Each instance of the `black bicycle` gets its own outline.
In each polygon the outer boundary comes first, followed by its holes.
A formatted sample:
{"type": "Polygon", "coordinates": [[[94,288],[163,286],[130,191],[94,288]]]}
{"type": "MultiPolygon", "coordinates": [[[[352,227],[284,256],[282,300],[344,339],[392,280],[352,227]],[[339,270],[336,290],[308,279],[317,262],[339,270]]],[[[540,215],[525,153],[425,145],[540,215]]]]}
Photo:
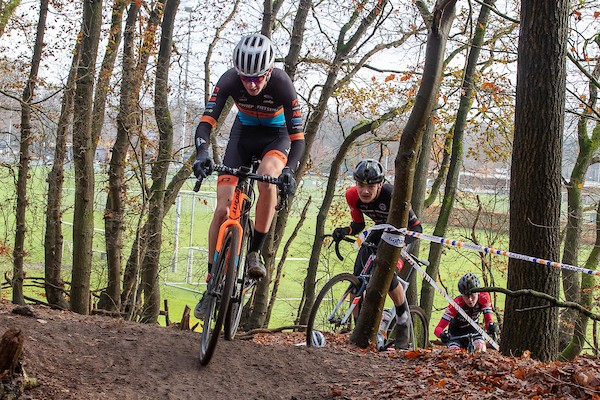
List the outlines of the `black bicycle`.
{"type": "MultiPolygon", "coordinates": [[[[359,276],[348,273],[343,273],[336,275],[327,282],[317,296],[308,319],[306,334],[306,340],[307,346],[313,346],[313,332],[330,333],[350,333],[354,328],[355,320],[360,310],[360,304],[371,276],[371,271],[375,261],[377,244],[365,240],[361,245],[370,247],[374,250],[367,260],[359,276]]],[[[410,348],[414,349],[427,347],[429,334],[428,321],[423,310],[415,305],[409,305],[409,314],[410,348]]],[[[381,322],[377,346],[378,350],[384,350],[390,347],[395,341],[395,328],[396,320],[394,310],[388,321],[381,322]]],[[[339,242],[335,242],[335,250],[338,258],[344,261],[339,251],[339,242]]],[[[413,259],[422,265],[428,265],[428,261],[417,259],[413,255],[413,259]]],[[[408,287],[409,283],[401,279],[405,292],[408,287]]],[[[343,239],[348,242],[352,242],[356,240],[348,238],[343,239]]],[[[408,279],[413,271],[412,266],[408,274],[408,279]]],[[[397,267],[402,268],[400,259],[397,267]]]]}

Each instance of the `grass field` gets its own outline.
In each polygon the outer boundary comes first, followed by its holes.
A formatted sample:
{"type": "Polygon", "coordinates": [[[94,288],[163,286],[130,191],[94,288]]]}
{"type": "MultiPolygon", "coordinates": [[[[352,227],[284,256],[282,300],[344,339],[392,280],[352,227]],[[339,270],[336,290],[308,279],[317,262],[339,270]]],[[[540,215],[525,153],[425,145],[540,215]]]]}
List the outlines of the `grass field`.
{"type": "MultiPolygon", "coordinates": [[[[201,194],[194,194],[191,190],[192,183],[191,179],[182,192],[180,212],[177,219],[177,207],[172,207],[165,220],[161,261],[161,294],[163,299],[168,301],[171,321],[180,321],[185,305],[193,308],[203,290],[206,271],[206,260],[207,232],[212,216],[215,182],[213,177],[204,183],[201,194]],[[174,251],[176,241],[178,250],[174,251]]],[[[293,324],[297,314],[298,300],[301,296],[308,258],[312,251],[315,225],[315,215],[320,204],[325,181],[314,177],[305,180],[293,208],[283,244],[296,225],[300,211],[310,193],[312,201],[307,218],[290,250],[285,263],[277,301],[270,322],[270,327],[293,324]]],[[[45,193],[46,187],[44,170],[33,171],[28,214],[28,234],[26,244],[26,263],[28,276],[41,276],[43,272],[43,249],[45,193]]],[[[453,297],[458,295],[456,283],[462,274],[471,271],[481,277],[481,261],[478,253],[464,249],[448,248],[444,251],[440,269],[441,286],[453,297]]],[[[0,178],[0,217],[4,223],[0,228],[0,238],[4,251],[0,253],[0,273],[12,274],[11,244],[14,233],[14,187],[9,173],[0,178]]],[[[106,195],[103,190],[97,190],[95,219],[93,281],[93,288],[103,287],[106,283],[106,268],[104,256],[103,217],[106,195]]],[[[64,204],[63,231],[65,242],[63,257],[65,280],[70,281],[70,268],[72,257],[72,231],[70,225],[73,217],[73,178],[67,177],[64,194],[64,204]]],[[[332,248],[325,248],[322,255],[320,279],[317,288],[321,287],[327,277],[326,267],[331,275],[344,271],[351,272],[356,252],[350,244],[343,248],[346,259],[343,263],[336,258],[332,248]]],[[[139,217],[139,195],[132,191],[129,195],[130,212],[126,215],[126,224],[124,256],[128,256],[139,217]]],[[[346,225],[351,221],[342,197],[344,186],[340,186],[337,201],[331,210],[328,231],[339,225],[346,225]]],[[[495,281],[488,284],[505,287],[506,281],[507,259],[489,255],[487,261],[492,263],[495,281]]],[[[508,250],[507,239],[505,235],[490,231],[478,231],[480,244],[508,250]]],[[[446,299],[436,293],[433,315],[430,325],[432,331],[447,305],[446,299]]],[[[470,226],[460,227],[454,226],[446,236],[458,240],[467,241],[471,234],[470,226]]],[[[492,295],[497,312],[503,313],[504,297],[492,295]]],[[[28,287],[26,291],[34,297],[42,298],[43,290],[28,287]]],[[[428,252],[428,243],[422,242],[421,247],[421,257],[426,259],[428,252]]],[[[425,233],[432,233],[433,226],[425,224],[425,233]]],[[[104,185],[103,175],[99,173],[98,186],[104,185]]],[[[4,290],[3,297],[10,297],[10,293],[4,290]]],[[[159,322],[164,324],[164,317],[159,322]]]]}

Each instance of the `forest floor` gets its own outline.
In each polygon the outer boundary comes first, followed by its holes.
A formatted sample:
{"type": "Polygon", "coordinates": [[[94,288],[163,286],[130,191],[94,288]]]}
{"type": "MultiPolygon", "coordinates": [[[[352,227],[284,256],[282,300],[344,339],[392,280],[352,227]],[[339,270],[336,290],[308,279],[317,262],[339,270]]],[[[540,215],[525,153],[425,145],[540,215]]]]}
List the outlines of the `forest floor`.
{"type": "Polygon", "coordinates": [[[199,333],[156,326],[144,325],[98,316],[84,316],[31,305],[32,317],[13,313],[14,305],[0,300],[0,337],[10,328],[20,329],[24,336],[23,368],[28,376],[37,380],[40,385],[23,393],[21,399],[123,399],[269,399],[303,400],[312,399],[378,399],[401,398],[430,399],[600,399],[600,361],[581,357],[571,363],[542,363],[527,357],[504,357],[495,351],[469,355],[463,352],[454,352],[438,347],[417,352],[394,352],[381,353],[360,349],[347,343],[344,337],[328,337],[326,348],[312,349],[299,344],[304,340],[300,333],[257,334],[248,339],[220,340],[210,365],[200,368],[198,360],[199,333]]]}

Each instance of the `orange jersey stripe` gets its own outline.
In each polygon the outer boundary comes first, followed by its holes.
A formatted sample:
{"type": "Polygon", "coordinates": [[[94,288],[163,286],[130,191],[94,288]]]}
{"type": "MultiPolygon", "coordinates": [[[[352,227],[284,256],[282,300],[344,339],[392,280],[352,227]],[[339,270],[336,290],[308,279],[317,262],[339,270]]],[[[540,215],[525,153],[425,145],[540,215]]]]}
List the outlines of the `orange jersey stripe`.
{"type": "Polygon", "coordinates": [[[245,110],[239,107],[239,111],[245,114],[253,117],[262,118],[272,118],[281,114],[285,111],[284,110],[283,108],[281,108],[275,112],[268,113],[264,112],[260,112],[245,110]]]}
{"type": "Polygon", "coordinates": [[[213,128],[215,127],[217,122],[213,117],[204,115],[202,117],[200,122],[205,122],[210,124],[213,128]]]}
{"type": "Polygon", "coordinates": [[[304,140],[304,133],[302,132],[294,134],[293,134],[289,136],[291,141],[300,140],[304,140]]]}

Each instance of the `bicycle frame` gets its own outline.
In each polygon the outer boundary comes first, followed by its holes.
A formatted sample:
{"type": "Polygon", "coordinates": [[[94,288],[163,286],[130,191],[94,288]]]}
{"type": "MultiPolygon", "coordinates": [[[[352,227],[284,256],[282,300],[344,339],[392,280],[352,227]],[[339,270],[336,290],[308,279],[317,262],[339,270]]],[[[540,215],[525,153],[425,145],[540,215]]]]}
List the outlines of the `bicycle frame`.
{"type": "Polygon", "coordinates": [[[235,247],[236,251],[236,258],[238,258],[241,250],[241,240],[243,233],[243,228],[241,224],[242,208],[245,200],[249,200],[249,198],[244,191],[243,185],[248,183],[240,178],[237,183],[227,219],[221,224],[218,235],[216,245],[214,258],[214,262],[222,250],[224,239],[228,230],[233,229],[237,231],[239,240],[235,247]]]}
{"type": "MultiPolygon", "coordinates": [[[[358,278],[362,284],[352,300],[352,302],[348,310],[340,322],[340,325],[347,324],[363,295],[372,274],[370,274],[376,254],[371,254],[367,260],[358,278]]],[[[333,318],[337,311],[351,294],[352,290],[352,286],[350,286],[336,305],[329,317],[329,322],[334,323],[334,318],[333,318]]],[[[403,262],[399,259],[396,266],[397,270],[400,271],[403,266],[403,262]]],[[[403,286],[405,291],[409,283],[400,278],[400,282],[403,286]]],[[[372,246],[373,244],[366,242],[365,241],[364,246],[372,246]]],[[[411,268],[408,277],[411,274],[413,269],[411,268]]]]}

